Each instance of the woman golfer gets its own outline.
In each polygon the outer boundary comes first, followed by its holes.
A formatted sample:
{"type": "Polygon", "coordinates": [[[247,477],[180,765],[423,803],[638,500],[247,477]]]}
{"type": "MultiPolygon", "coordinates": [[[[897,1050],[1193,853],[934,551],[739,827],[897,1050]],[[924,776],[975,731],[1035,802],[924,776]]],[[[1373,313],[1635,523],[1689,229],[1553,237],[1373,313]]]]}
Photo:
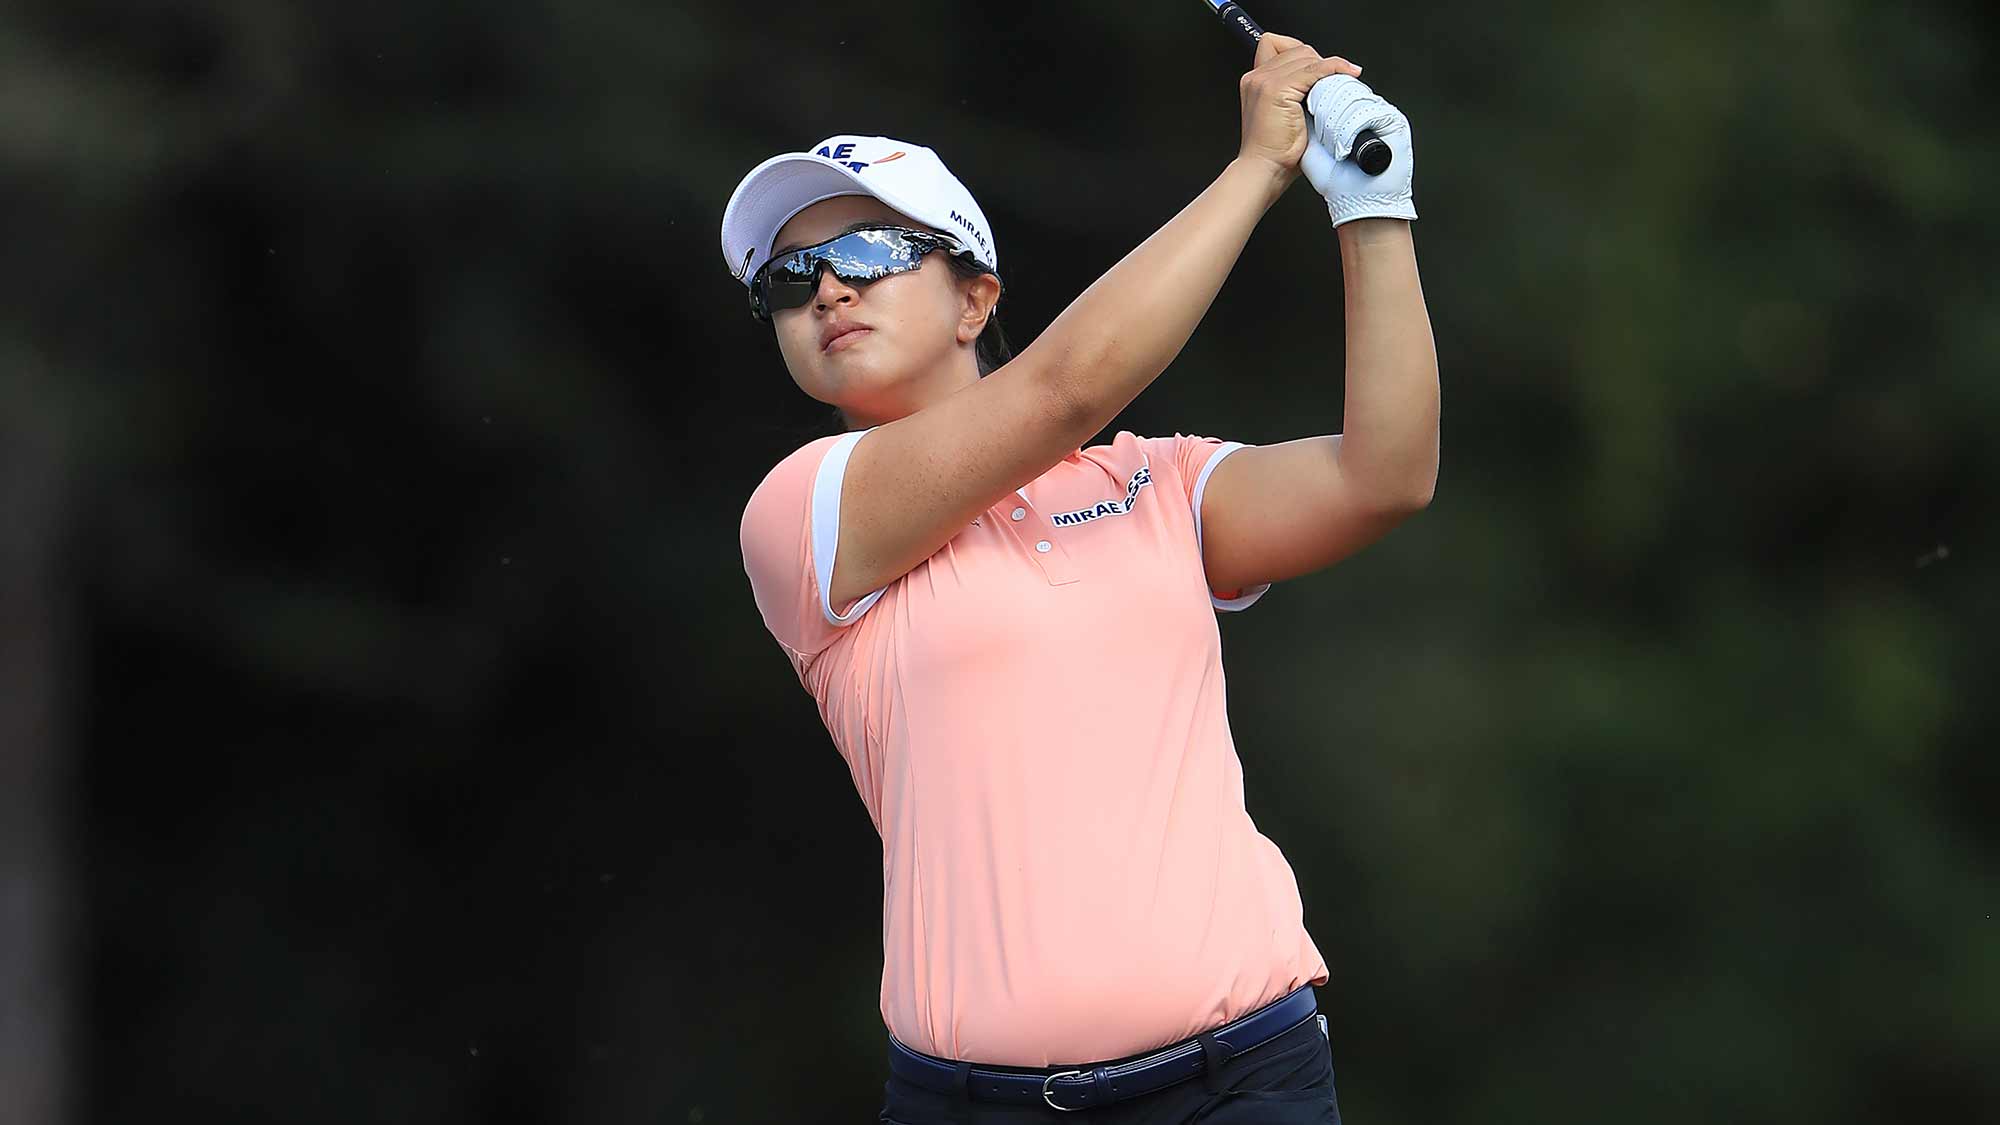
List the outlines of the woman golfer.
{"type": "Polygon", "coordinates": [[[804,393],[837,408],[847,428],[785,456],[749,498],[740,528],[745,565],[761,615],[812,696],[883,841],[883,1015],[890,1068],[881,1120],[916,1125],[947,1121],[1338,1122],[1329,1041],[1313,988],[1329,979],[1285,857],[1251,822],[1227,717],[1216,610],[1248,609],[1278,580],[1313,572],[1369,544],[1431,499],[1437,465],[1439,393],[1434,349],[1413,254],[1410,129],[1405,116],[1354,77],[1360,68],[1285,36],[1266,35],[1242,84],[1241,149],[1208,188],[1086,290],[1019,357],[1009,357],[992,318],[1002,290],[995,234],[971,194],[928,147],[879,136],[843,136],[761,163],[737,187],[722,218],[722,249],[804,393]],[[1302,170],[1330,203],[1346,287],[1345,432],[1259,447],[1178,434],[1083,446],[1175,359],[1261,218],[1302,170]],[[1392,168],[1371,179],[1343,157],[1363,127],[1393,146],[1392,168]]]}

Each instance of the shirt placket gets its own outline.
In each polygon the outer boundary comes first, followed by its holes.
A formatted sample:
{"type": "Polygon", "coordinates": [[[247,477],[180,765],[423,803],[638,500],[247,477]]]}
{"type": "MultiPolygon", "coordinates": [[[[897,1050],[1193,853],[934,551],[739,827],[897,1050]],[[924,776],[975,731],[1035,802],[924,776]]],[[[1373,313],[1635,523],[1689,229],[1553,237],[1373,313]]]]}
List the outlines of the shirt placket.
{"type": "Polygon", "coordinates": [[[1062,585],[1077,581],[1079,577],[1074,562],[1047,519],[1038,512],[1023,490],[1017,489],[1017,499],[1012,503],[1003,503],[999,510],[1005,517],[1002,521],[1011,531],[1016,540],[1037,563],[1050,585],[1062,585]]]}

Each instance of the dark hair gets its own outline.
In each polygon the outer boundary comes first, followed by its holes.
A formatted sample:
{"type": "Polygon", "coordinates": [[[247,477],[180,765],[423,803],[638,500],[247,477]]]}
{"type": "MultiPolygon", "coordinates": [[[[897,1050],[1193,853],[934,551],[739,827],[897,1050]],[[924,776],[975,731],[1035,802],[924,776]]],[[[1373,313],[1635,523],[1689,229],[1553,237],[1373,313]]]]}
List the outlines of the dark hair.
{"type": "MultiPolygon", "coordinates": [[[[983,378],[1013,358],[1013,353],[999,320],[997,299],[975,344],[975,352],[979,377],[983,378]]],[[[948,254],[945,259],[956,277],[961,280],[970,280],[992,272],[963,255],[948,254]]],[[[846,433],[851,427],[838,407],[833,407],[831,415],[832,433],[846,433]]]]}

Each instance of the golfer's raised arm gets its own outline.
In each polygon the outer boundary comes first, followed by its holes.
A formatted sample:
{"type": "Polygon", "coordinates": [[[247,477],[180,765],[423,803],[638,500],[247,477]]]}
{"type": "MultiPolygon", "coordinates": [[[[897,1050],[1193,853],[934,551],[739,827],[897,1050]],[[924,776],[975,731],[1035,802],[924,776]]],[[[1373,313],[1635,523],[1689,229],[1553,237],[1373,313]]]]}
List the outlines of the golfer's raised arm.
{"type": "Polygon", "coordinates": [[[1209,307],[1262,216],[1296,176],[1305,141],[1301,100],[1319,78],[1356,69],[1343,58],[1324,59],[1309,50],[1276,53],[1243,78],[1244,135],[1239,154],[1208,188],[1089,287],[1019,356],[977,383],[873,430],[854,446],[844,473],[838,543],[827,592],[834,607],[846,605],[908,572],[1011,490],[1034,479],[1101,429],[1171,363],[1209,307]]]}

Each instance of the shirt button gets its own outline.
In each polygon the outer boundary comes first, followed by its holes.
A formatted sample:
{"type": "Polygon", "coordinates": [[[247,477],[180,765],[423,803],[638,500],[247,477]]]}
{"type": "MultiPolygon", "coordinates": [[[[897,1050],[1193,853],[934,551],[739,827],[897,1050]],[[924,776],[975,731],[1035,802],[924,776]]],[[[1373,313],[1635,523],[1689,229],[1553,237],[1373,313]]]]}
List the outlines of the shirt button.
{"type": "Polygon", "coordinates": [[[1020,521],[1025,518],[1025,508],[1016,507],[1011,514],[1011,518],[1015,521],[1020,521]]]}
{"type": "Polygon", "coordinates": [[[1052,544],[1046,540],[1041,540],[1036,543],[1036,551],[1043,553],[1048,553],[1052,548],[1052,544]]]}

